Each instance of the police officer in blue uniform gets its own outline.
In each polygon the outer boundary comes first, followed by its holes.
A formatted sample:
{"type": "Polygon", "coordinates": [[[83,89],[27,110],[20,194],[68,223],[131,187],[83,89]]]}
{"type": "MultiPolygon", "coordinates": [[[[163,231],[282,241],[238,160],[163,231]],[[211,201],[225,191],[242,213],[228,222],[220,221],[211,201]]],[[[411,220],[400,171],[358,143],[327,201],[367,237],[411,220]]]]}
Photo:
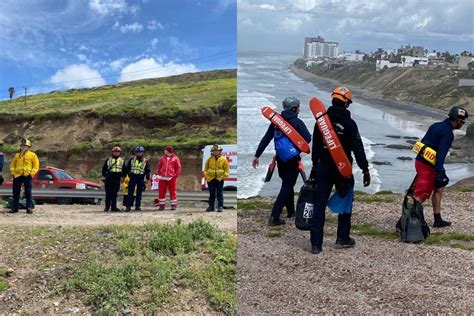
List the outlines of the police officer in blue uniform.
{"type": "MultiPolygon", "coordinates": [[[[284,206],[286,206],[288,218],[294,217],[295,212],[294,197],[294,189],[299,173],[299,163],[301,159],[299,150],[293,145],[289,139],[276,128],[271,122],[267,130],[260,142],[252,162],[254,168],[258,167],[259,163],[259,158],[273,138],[275,145],[278,174],[282,181],[281,189],[277,197],[272,210],[268,225],[273,226],[281,225],[285,224],[285,220],[279,219],[284,206]]],[[[311,135],[303,121],[297,117],[300,110],[300,101],[294,97],[288,97],[283,100],[282,104],[284,109],[281,113],[282,117],[309,143],[311,140],[311,135]]]]}
{"type": "MultiPolygon", "coordinates": [[[[347,195],[348,191],[354,184],[354,178],[346,179],[341,176],[336,165],[323,141],[322,135],[317,125],[315,124],[313,136],[312,155],[313,168],[310,175],[310,179],[315,179],[316,183],[316,192],[314,202],[312,224],[310,233],[312,248],[311,253],[316,254],[321,252],[322,248],[325,219],[325,211],[328,200],[334,184],[337,191],[341,196],[347,195]]],[[[363,170],[363,180],[364,186],[370,185],[370,176],[366,157],[363,145],[358,129],[357,125],[351,117],[349,110],[347,109],[352,102],[352,96],[350,90],[345,87],[337,87],[332,94],[332,105],[327,110],[328,115],[337,134],[340,142],[351,164],[353,160],[350,152],[354,152],[357,164],[363,170]]],[[[337,248],[346,248],[355,246],[355,240],[350,237],[351,219],[351,213],[338,214],[338,221],[336,245],[337,248]]]]}

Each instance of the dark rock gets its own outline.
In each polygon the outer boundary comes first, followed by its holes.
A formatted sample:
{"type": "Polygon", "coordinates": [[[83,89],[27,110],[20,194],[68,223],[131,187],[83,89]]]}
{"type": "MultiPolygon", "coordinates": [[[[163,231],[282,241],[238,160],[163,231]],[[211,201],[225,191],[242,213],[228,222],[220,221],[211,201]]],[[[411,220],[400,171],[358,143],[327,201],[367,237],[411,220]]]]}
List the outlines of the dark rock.
{"type": "Polygon", "coordinates": [[[373,161],[372,163],[375,165],[393,165],[389,162],[385,161],[373,161]]]}
{"type": "Polygon", "coordinates": [[[407,136],[402,137],[405,139],[413,140],[417,140],[420,138],[417,137],[407,136]]]}
{"type": "Polygon", "coordinates": [[[412,146],[399,144],[393,144],[385,146],[386,148],[399,149],[412,149],[412,146]]]}
{"type": "Polygon", "coordinates": [[[408,160],[413,160],[413,158],[412,157],[400,156],[402,157],[398,157],[396,158],[403,161],[408,160]]]}
{"type": "Polygon", "coordinates": [[[418,141],[414,140],[407,140],[406,142],[410,144],[414,144],[413,145],[418,141]]]}
{"type": "Polygon", "coordinates": [[[398,135],[386,135],[386,137],[393,138],[397,138],[398,139],[402,137],[398,135]]]}

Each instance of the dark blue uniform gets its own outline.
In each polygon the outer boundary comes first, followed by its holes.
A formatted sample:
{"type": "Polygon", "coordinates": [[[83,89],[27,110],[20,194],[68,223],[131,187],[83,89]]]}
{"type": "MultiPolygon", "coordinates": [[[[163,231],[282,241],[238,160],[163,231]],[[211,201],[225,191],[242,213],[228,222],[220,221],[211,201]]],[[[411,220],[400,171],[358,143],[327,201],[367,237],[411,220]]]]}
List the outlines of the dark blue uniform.
{"type": "MultiPolygon", "coordinates": [[[[444,163],[445,159],[454,139],[453,126],[449,118],[448,118],[443,121],[436,123],[430,126],[427,132],[421,141],[422,143],[431,148],[437,152],[436,157],[436,161],[435,168],[437,172],[444,171],[444,163]]],[[[419,160],[423,160],[420,153],[416,159],[419,160]]]]}
{"type": "Polygon", "coordinates": [[[2,185],[4,180],[3,177],[2,173],[4,164],[4,156],[3,152],[0,152],[0,185],[2,185]]]}
{"type": "MultiPolygon", "coordinates": [[[[282,185],[272,210],[271,216],[274,218],[279,218],[285,205],[289,214],[294,213],[295,209],[294,202],[294,186],[296,183],[299,173],[298,164],[301,159],[299,155],[298,155],[285,162],[277,156],[277,164],[279,177],[282,179],[282,185]]],[[[284,110],[281,114],[284,119],[309,143],[311,140],[311,135],[302,120],[298,118],[296,113],[290,110],[284,110]]],[[[255,157],[259,158],[265,149],[274,137],[276,127],[274,124],[270,124],[269,128],[260,142],[256,152],[255,157]]]]}
{"type": "MultiPolygon", "coordinates": [[[[316,173],[316,180],[317,188],[314,203],[313,220],[311,230],[311,244],[320,248],[322,247],[325,218],[325,209],[332,189],[334,185],[341,194],[354,184],[354,179],[347,180],[341,176],[328,150],[324,145],[322,135],[316,124],[315,125],[313,136],[312,157],[313,167],[316,173]]],[[[368,173],[368,163],[366,158],[362,141],[356,123],[351,119],[350,112],[346,109],[342,107],[330,106],[327,111],[330,119],[347,156],[351,163],[353,161],[351,153],[353,152],[357,163],[364,173],[368,173]]],[[[346,240],[349,238],[351,222],[351,214],[339,214],[338,219],[337,239],[346,240]]]]}

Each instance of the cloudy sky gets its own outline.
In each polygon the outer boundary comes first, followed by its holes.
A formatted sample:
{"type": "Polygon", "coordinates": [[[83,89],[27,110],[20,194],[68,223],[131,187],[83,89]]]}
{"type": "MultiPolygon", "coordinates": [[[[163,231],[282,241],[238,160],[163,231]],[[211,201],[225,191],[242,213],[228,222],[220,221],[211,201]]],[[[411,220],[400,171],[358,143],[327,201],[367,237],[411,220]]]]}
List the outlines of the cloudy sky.
{"type": "Polygon", "coordinates": [[[424,46],[430,50],[447,51],[459,53],[465,50],[474,52],[474,0],[395,0],[391,1],[373,0],[261,0],[238,0],[238,51],[270,51],[291,52],[302,54],[304,37],[321,35],[328,41],[339,41],[340,51],[354,51],[358,49],[368,53],[378,48],[395,49],[407,44],[424,46]]]}
{"type": "Polygon", "coordinates": [[[89,87],[151,77],[162,77],[187,72],[236,67],[236,0],[55,0],[1,0],[0,8],[0,99],[5,99],[10,86],[16,87],[17,93],[23,93],[22,86],[27,86],[32,93],[70,88],[89,87]]]}

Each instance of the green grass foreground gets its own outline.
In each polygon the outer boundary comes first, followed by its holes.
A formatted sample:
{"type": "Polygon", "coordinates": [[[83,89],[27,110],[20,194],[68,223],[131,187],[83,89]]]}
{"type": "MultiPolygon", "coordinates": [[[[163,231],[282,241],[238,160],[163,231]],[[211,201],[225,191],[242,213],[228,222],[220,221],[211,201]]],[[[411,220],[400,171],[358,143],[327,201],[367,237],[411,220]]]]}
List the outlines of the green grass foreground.
{"type": "MultiPolygon", "coordinates": [[[[25,230],[17,242],[24,243],[30,240],[35,240],[37,251],[47,254],[35,261],[37,271],[53,269],[61,271],[51,293],[51,297],[82,297],[85,305],[90,306],[93,314],[104,315],[119,313],[125,308],[142,313],[151,313],[162,312],[180,302],[185,292],[190,305],[197,299],[204,300],[210,310],[231,315],[236,313],[236,233],[221,232],[214,226],[200,219],[189,224],[178,222],[174,224],[147,224],[140,226],[106,226],[98,228],[74,227],[70,228],[42,227],[25,230]]],[[[0,277],[0,288],[5,289],[8,285],[3,284],[0,277]]]]}

